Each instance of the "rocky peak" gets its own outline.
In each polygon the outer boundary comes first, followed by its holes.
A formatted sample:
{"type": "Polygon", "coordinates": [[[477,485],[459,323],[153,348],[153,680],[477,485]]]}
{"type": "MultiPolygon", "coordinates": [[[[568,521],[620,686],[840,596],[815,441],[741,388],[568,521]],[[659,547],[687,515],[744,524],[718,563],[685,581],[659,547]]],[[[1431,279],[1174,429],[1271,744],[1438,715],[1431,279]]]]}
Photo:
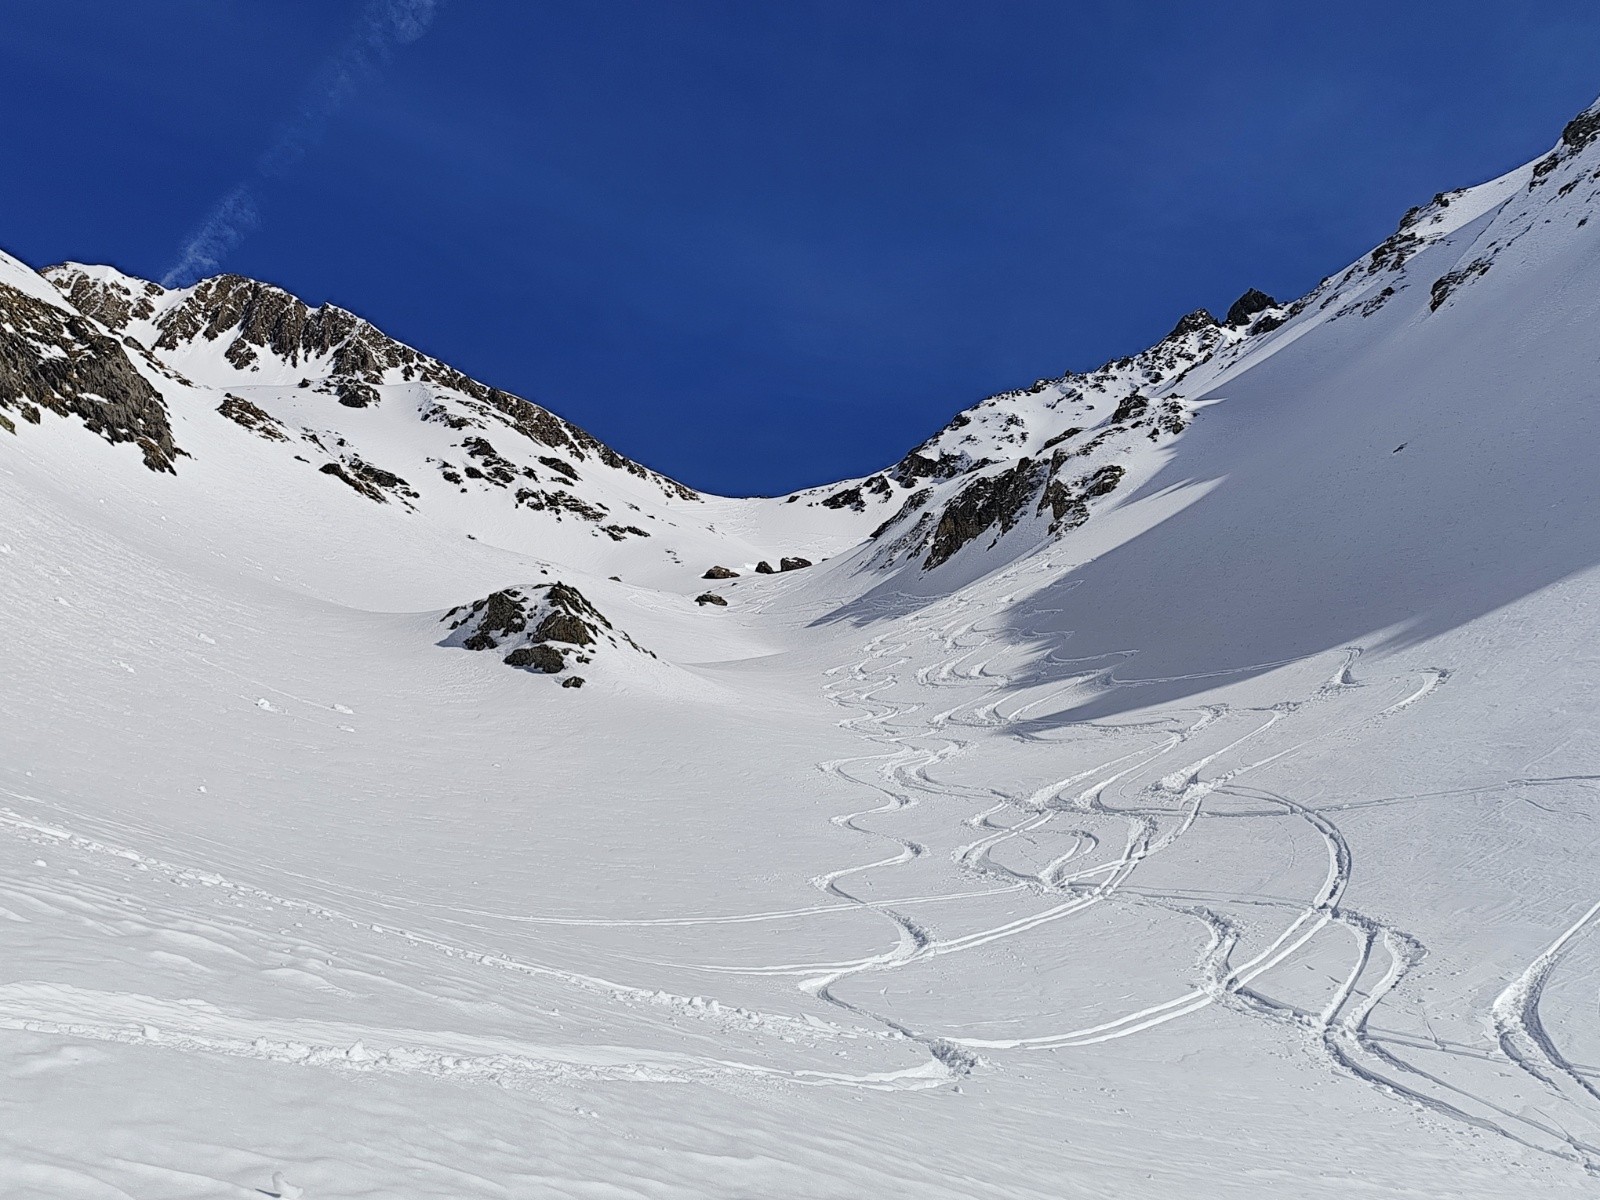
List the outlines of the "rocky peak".
{"type": "Polygon", "coordinates": [[[1570,121],[1564,128],[1559,143],[1549,154],[1534,165],[1530,188],[1536,187],[1553,171],[1567,161],[1579,155],[1600,137],[1600,100],[1570,121]]]}
{"type": "Polygon", "coordinates": [[[1250,288],[1231,305],[1223,323],[1230,328],[1238,328],[1249,324],[1252,318],[1262,312],[1279,306],[1277,301],[1271,296],[1255,288],[1250,288]]]}
{"type": "Polygon", "coordinates": [[[328,303],[314,308],[281,287],[235,274],[219,274],[185,289],[171,290],[108,268],[67,262],[45,273],[62,295],[106,327],[139,341],[157,358],[195,381],[222,390],[259,384],[295,386],[334,396],[345,407],[362,408],[381,403],[387,384],[427,384],[435,402],[429,413],[453,426],[503,424],[542,447],[560,451],[579,463],[593,457],[605,466],[654,482],[668,497],[698,501],[700,494],[623,456],[583,430],[528,400],[485,384],[389,336],[360,316],[328,303]],[[215,347],[197,360],[193,350],[215,347]]]}
{"type": "Polygon", "coordinates": [[[64,263],[44,270],[41,274],[53,284],[78,311],[117,333],[124,333],[130,325],[148,320],[156,314],[158,301],[168,293],[158,284],[127,275],[111,267],[64,263]]]}
{"type": "Polygon", "coordinates": [[[1171,341],[1185,337],[1189,334],[1216,327],[1218,323],[1213,315],[1205,308],[1198,308],[1182,317],[1163,341],[1171,341]]]}

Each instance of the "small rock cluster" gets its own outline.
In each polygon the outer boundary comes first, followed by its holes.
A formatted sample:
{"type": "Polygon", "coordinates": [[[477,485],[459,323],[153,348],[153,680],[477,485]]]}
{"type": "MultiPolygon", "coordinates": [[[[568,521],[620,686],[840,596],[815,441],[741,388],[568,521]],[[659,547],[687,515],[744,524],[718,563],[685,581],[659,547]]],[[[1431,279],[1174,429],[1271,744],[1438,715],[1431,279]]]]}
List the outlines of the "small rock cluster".
{"type": "Polygon", "coordinates": [[[772,574],[806,568],[813,565],[811,561],[802,557],[782,557],[777,568],[764,560],[758,563],[755,568],[757,574],[772,574]]]}
{"type": "MultiPolygon", "coordinates": [[[[572,663],[587,664],[602,646],[625,647],[648,654],[595,608],[577,589],[561,582],[503,589],[473,603],[452,609],[440,619],[449,622],[450,633],[442,644],[474,651],[498,651],[506,665],[540,674],[560,674],[572,663]]],[[[570,688],[583,687],[582,676],[570,675],[561,684],[570,688]]]]}

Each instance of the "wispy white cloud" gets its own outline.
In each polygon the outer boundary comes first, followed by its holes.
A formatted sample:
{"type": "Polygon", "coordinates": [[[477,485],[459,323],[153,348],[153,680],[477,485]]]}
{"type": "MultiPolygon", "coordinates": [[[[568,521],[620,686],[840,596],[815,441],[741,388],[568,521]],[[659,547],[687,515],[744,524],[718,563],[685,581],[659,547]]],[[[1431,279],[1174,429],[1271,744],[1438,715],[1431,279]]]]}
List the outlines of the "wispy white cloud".
{"type": "Polygon", "coordinates": [[[178,259],[161,280],[164,286],[171,287],[189,283],[216,270],[227,254],[259,224],[260,218],[250,185],[242,183],[219,200],[205,219],[191,234],[183,246],[178,259]]]}
{"type": "Polygon", "coordinates": [[[416,41],[427,32],[444,0],[369,0],[343,46],[323,63],[297,107],[256,160],[250,174],[221,197],[183,243],[176,260],[161,280],[166,287],[185,285],[217,269],[225,258],[261,221],[258,193],[261,182],[285,174],[320,140],[337,111],[390,61],[398,48],[416,41]]]}

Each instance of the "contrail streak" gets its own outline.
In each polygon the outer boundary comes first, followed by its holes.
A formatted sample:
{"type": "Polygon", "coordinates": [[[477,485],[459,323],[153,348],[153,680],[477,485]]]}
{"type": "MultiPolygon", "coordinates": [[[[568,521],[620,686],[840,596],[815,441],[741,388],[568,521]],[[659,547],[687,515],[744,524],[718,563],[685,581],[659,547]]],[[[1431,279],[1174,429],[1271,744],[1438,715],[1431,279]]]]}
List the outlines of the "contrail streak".
{"type": "Polygon", "coordinates": [[[250,175],[224,194],[186,238],[176,260],[162,278],[164,287],[183,286],[217,269],[228,254],[261,223],[257,192],[261,181],[285,174],[322,137],[331,119],[346,101],[390,61],[398,48],[416,41],[428,31],[443,0],[369,0],[344,46],[325,61],[291,117],[279,129],[273,141],[257,157],[250,175]]]}

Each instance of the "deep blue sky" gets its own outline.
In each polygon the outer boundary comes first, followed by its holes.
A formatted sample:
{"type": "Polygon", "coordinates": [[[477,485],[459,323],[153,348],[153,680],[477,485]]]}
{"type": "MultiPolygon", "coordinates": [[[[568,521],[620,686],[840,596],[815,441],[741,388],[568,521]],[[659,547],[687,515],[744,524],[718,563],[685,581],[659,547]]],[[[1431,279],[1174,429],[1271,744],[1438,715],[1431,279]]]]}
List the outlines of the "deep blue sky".
{"type": "MultiPolygon", "coordinates": [[[[1600,6],[1589,0],[1232,3],[1030,0],[452,0],[439,6],[429,31],[362,79],[300,156],[256,183],[261,224],[228,255],[225,268],[277,282],[312,302],[332,300],[478,377],[540,401],[640,459],[702,488],[770,493],[879,468],[983,395],[1143,348],[1196,305],[1220,310],[1249,285],[1295,296],[1384,238],[1408,205],[1532,159],[1600,92],[1600,6]]],[[[0,0],[0,245],[38,266],[73,257],[160,278],[194,227],[326,89],[328,66],[368,7],[358,0],[0,0]]]]}

